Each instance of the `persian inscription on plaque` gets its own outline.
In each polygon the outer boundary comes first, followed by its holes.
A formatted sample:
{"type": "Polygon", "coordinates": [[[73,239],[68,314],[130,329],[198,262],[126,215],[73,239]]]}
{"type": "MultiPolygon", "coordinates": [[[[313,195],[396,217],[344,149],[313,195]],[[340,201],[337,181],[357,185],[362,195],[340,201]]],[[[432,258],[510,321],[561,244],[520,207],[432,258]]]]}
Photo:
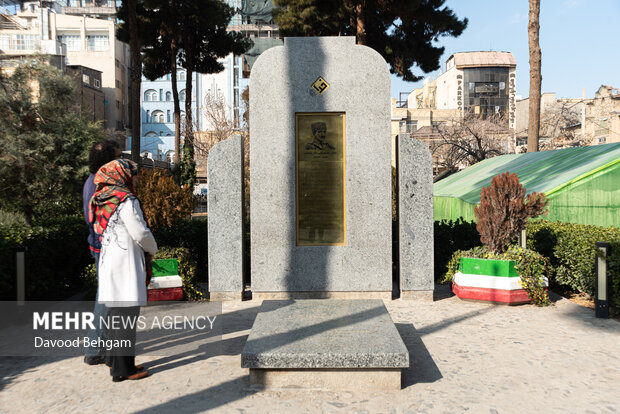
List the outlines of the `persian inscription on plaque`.
{"type": "Polygon", "coordinates": [[[297,245],[302,246],[329,245],[346,245],[345,185],[345,113],[296,113],[296,213],[297,245]]]}
{"type": "Polygon", "coordinates": [[[313,89],[320,95],[322,95],[325,91],[330,86],[320,75],[312,85],[312,89],[313,89]]]}

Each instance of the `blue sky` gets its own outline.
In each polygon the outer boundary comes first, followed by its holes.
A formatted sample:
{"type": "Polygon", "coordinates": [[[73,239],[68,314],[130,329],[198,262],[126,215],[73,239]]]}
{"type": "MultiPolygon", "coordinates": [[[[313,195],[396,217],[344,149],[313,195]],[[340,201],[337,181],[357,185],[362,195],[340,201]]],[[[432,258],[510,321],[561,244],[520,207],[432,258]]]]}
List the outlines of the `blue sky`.
{"type": "MultiPolygon", "coordinates": [[[[582,88],[586,88],[586,97],[591,98],[602,84],[620,88],[620,0],[542,0],[540,19],[540,42],[542,53],[542,92],[555,92],[558,97],[573,98],[581,97],[582,88]]],[[[454,11],[459,18],[468,17],[469,23],[462,35],[457,38],[443,37],[438,44],[446,48],[440,64],[445,68],[445,61],[452,53],[464,51],[511,51],[517,61],[517,94],[525,98],[529,95],[529,59],[527,29],[529,5],[527,0],[447,0],[445,5],[454,11]]],[[[392,75],[392,97],[398,98],[399,92],[408,92],[421,86],[423,82],[407,83],[392,75]]],[[[441,73],[437,71],[425,75],[433,79],[441,73]]],[[[415,67],[414,75],[425,74],[415,67]]]]}

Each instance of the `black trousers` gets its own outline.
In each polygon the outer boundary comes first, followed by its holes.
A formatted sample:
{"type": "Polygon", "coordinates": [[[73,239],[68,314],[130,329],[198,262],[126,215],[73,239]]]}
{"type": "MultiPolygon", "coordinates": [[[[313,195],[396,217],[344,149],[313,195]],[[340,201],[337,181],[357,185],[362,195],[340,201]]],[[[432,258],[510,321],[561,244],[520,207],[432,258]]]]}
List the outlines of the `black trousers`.
{"type": "Polygon", "coordinates": [[[126,377],[136,373],[135,360],[136,325],[140,310],[139,306],[133,307],[113,307],[109,308],[109,319],[108,340],[113,341],[110,343],[122,345],[129,344],[129,346],[123,346],[113,347],[106,351],[106,363],[111,369],[110,373],[113,377],[120,376],[126,377]],[[135,323],[123,326],[123,319],[135,323]],[[118,321],[116,326],[114,320],[118,321]]]}

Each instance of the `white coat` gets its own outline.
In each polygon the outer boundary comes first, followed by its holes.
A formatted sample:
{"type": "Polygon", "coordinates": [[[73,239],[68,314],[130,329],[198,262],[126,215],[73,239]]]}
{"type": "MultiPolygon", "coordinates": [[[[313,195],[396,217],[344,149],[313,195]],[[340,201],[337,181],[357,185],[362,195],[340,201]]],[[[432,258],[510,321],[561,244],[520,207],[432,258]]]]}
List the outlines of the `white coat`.
{"type": "Polygon", "coordinates": [[[146,275],[144,253],[156,254],[157,244],[143,217],[143,214],[138,201],[135,197],[129,197],[120,204],[112,215],[102,236],[102,245],[100,253],[98,273],[99,271],[98,301],[109,307],[143,306],[147,304],[146,275]]]}

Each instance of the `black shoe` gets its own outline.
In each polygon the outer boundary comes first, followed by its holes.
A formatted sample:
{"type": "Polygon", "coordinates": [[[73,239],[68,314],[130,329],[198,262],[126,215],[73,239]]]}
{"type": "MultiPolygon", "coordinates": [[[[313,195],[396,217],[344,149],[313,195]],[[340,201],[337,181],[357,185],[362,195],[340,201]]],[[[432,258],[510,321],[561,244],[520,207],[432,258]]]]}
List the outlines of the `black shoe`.
{"type": "Polygon", "coordinates": [[[112,382],[121,382],[125,380],[137,380],[145,378],[149,375],[148,371],[141,370],[129,376],[113,376],[112,380],[114,381],[112,382]]]}
{"type": "Polygon", "coordinates": [[[103,364],[105,361],[105,357],[101,356],[85,356],[84,359],[84,363],[88,364],[89,365],[94,365],[103,364]]]}

